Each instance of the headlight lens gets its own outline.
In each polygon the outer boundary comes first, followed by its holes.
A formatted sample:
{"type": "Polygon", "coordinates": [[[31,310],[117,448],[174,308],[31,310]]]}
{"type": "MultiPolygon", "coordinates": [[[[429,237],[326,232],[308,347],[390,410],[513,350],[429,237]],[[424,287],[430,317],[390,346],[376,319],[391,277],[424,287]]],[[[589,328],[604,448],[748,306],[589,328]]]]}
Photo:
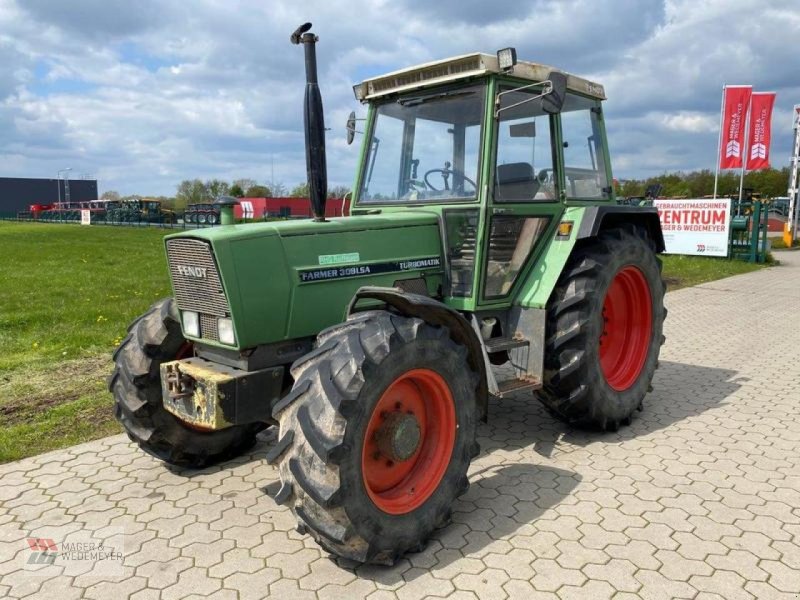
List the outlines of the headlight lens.
{"type": "Polygon", "coordinates": [[[182,316],[183,324],[183,328],[186,335],[194,337],[200,337],[199,326],[199,316],[197,312],[191,311],[183,311],[182,316]]]}
{"type": "Polygon", "coordinates": [[[222,343],[233,345],[235,344],[235,339],[232,321],[230,318],[220,318],[218,321],[218,330],[219,338],[222,343]]]}

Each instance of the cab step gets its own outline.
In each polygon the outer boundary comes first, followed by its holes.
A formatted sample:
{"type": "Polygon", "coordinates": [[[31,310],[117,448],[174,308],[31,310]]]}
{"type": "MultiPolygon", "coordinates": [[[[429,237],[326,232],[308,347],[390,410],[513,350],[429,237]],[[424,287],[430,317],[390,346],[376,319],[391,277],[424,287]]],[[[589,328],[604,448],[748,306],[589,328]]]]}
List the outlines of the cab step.
{"type": "Polygon", "coordinates": [[[529,345],[529,340],[523,338],[511,337],[499,337],[493,338],[484,341],[487,353],[492,353],[510,350],[516,348],[527,346],[529,345]]]}

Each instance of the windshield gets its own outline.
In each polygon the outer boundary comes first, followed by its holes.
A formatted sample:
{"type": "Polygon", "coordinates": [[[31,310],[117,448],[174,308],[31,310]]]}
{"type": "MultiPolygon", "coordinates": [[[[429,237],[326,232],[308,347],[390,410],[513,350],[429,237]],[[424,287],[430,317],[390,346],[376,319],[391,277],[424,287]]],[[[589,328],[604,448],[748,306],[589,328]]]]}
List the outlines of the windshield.
{"type": "Polygon", "coordinates": [[[358,203],[395,203],[466,199],[475,198],[477,194],[477,178],[484,105],[484,84],[470,87],[405,96],[377,107],[374,127],[368,150],[358,203]]]}

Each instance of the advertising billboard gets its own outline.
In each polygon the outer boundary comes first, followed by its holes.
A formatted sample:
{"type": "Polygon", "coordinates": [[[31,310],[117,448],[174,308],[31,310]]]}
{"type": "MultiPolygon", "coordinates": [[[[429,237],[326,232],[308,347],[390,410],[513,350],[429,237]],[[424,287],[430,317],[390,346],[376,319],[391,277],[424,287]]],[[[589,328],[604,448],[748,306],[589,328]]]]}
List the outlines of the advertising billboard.
{"type": "Polygon", "coordinates": [[[666,253],[673,254],[708,256],[727,256],[730,225],[731,199],[665,199],[653,201],[658,211],[666,247],[666,253]]]}

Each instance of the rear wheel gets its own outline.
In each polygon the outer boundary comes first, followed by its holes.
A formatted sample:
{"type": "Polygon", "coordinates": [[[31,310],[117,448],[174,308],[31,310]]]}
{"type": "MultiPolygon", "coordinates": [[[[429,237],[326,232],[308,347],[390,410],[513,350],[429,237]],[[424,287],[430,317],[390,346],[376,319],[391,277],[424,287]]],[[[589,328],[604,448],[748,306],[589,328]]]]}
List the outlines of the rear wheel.
{"type": "Polygon", "coordinates": [[[209,431],[190,427],[164,409],[160,379],[160,366],[162,362],[183,358],[191,353],[191,345],[183,337],[173,299],[165,299],[156,303],[129,327],[128,334],[114,354],[115,368],[109,380],[109,388],[115,399],[115,416],[125,429],[129,437],[148,453],[168,463],[185,467],[200,468],[239,455],[254,444],[257,432],[266,426],[259,423],[231,427],[215,431],[209,431]]]}
{"type": "Polygon", "coordinates": [[[273,415],[280,423],[279,439],[267,459],[278,464],[282,483],[274,498],[294,511],[300,531],[308,531],[327,551],[361,562],[389,564],[406,552],[419,548],[435,529],[448,523],[452,502],[468,489],[467,469],[472,457],[477,454],[475,413],[478,376],[468,367],[466,349],[452,340],[447,329],[432,326],[420,320],[378,311],[360,314],[319,334],[317,348],[293,365],[294,388],[275,408],[273,415]]]}
{"type": "Polygon", "coordinates": [[[662,332],[666,310],[663,305],[665,287],[661,275],[661,264],[646,233],[632,226],[602,231],[598,237],[576,247],[556,287],[548,305],[544,387],[536,394],[553,414],[574,425],[593,429],[612,430],[629,423],[649,390],[664,338],[662,332]]]}

